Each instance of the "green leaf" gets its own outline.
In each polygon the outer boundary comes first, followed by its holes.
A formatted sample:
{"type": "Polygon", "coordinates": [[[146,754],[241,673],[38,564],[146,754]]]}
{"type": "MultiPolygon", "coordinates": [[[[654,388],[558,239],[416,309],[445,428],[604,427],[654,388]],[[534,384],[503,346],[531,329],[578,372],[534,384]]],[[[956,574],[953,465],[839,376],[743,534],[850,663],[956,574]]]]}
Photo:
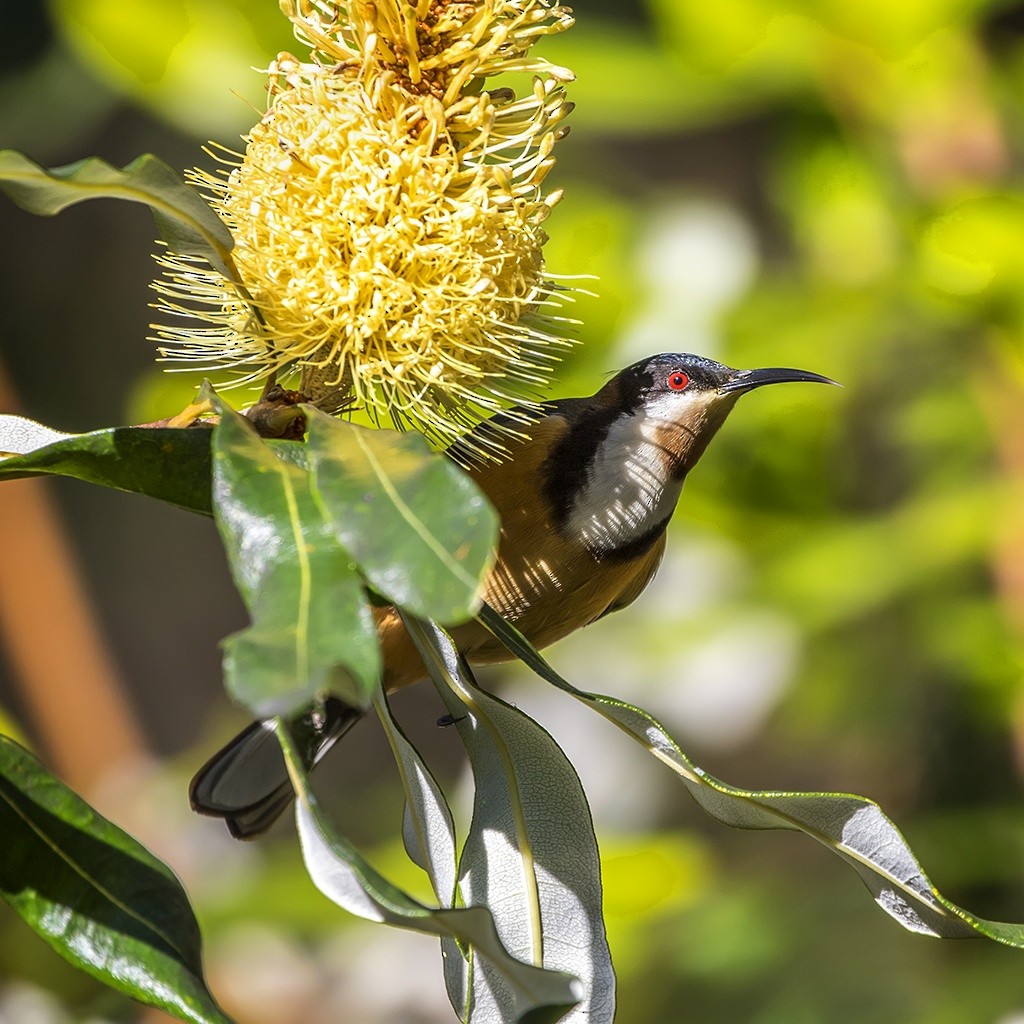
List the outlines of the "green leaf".
{"type": "Polygon", "coordinates": [[[943,897],[932,885],[901,833],[875,802],[849,794],[752,791],[735,788],[709,775],[690,760],[662,726],[649,713],[611,697],[581,691],[559,676],[521,633],[486,605],[478,618],[507,648],[547,681],[587,704],[636,740],[681,777],[694,799],[713,817],[733,827],[757,829],[786,829],[804,832],[824,844],[855,869],[881,907],[907,929],[934,937],[963,938],[982,936],[1019,948],[1024,948],[1024,925],[989,921],[974,916],[943,897]]]}
{"type": "Polygon", "coordinates": [[[36,475],[55,475],[71,477],[124,491],[145,494],[195,512],[210,514],[210,430],[200,427],[184,429],[136,427],[116,427],[78,435],[62,435],[30,420],[8,415],[0,416],[0,451],[21,453],[0,459],[0,481],[36,475]]]}
{"type": "Polygon", "coordinates": [[[450,623],[465,621],[479,608],[479,586],[494,562],[499,520],[488,502],[470,478],[449,460],[433,452],[419,434],[367,429],[340,421],[309,407],[309,447],[318,489],[338,536],[375,590],[418,616],[450,623]]]}
{"type": "MultiPolygon", "coordinates": [[[[406,797],[403,818],[403,842],[410,859],[427,873],[440,907],[453,907],[460,899],[458,888],[458,855],[453,817],[443,794],[429,770],[393,718],[383,689],[374,702],[399,769],[406,797]]],[[[469,984],[467,954],[453,936],[441,936],[441,947],[446,985],[454,1008],[461,1019],[468,1019],[467,1001],[469,984]]]]}
{"type": "Polygon", "coordinates": [[[2,150],[0,154],[0,188],[25,210],[39,215],[53,215],[78,202],[98,198],[117,198],[141,203],[150,206],[162,239],[173,252],[203,257],[217,270],[234,280],[237,276],[231,267],[232,237],[228,229],[199,193],[184,182],[176,171],[152,155],[143,155],[119,170],[100,158],[88,158],[69,165],[46,170],[14,150],[2,150]]]}
{"type": "Polygon", "coordinates": [[[199,929],[184,891],[170,870],[136,841],[100,815],[41,766],[35,758],[9,738],[0,738],[0,893],[19,915],[65,959],[118,991],[194,1024],[228,1024],[229,1020],[217,1006],[203,981],[199,929]]]}
{"type": "Polygon", "coordinates": [[[253,625],[225,641],[225,672],[227,689],[259,717],[288,713],[310,702],[316,695],[330,689],[355,706],[364,706],[380,681],[381,665],[375,624],[352,561],[340,545],[311,490],[311,474],[280,458],[257,436],[248,421],[217,400],[220,421],[213,431],[214,514],[226,548],[233,576],[252,617],[253,625]]]}
{"type": "Polygon", "coordinates": [[[500,941],[490,911],[484,907],[432,908],[420,903],[382,877],[335,828],[310,791],[300,757],[285,727],[278,721],[278,731],[292,783],[297,793],[296,821],[305,864],[313,882],[321,892],[340,907],[369,920],[460,941],[475,948],[486,957],[518,996],[519,1011],[507,1021],[528,1021],[532,1024],[553,1024],[578,1000],[579,980],[560,972],[545,970],[512,958],[500,941]]]}
{"type": "MultiPolygon", "coordinates": [[[[459,863],[459,891],[466,902],[501,909],[495,920],[504,946],[518,958],[577,976],[585,993],[577,1006],[564,1018],[567,1024],[611,1024],[615,1006],[615,980],[603,922],[600,862],[589,807],[575,770],[550,735],[526,715],[477,687],[467,664],[460,658],[450,637],[439,627],[404,617],[405,624],[459,729],[474,771],[475,791],[472,825],[459,863]]],[[[471,1024],[499,1024],[520,1009],[516,994],[484,959],[472,958],[469,993],[464,990],[461,966],[450,954],[445,965],[450,998],[458,1010],[469,999],[471,1024]]]]}
{"type": "Polygon", "coordinates": [[[403,841],[410,859],[427,873],[436,897],[442,906],[453,906],[456,898],[457,874],[457,855],[454,822],[450,809],[436,780],[393,717],[385,693],[380,690],[373,701],[398,766],[405,794],[405,806],[403,818],[403,841]]]}

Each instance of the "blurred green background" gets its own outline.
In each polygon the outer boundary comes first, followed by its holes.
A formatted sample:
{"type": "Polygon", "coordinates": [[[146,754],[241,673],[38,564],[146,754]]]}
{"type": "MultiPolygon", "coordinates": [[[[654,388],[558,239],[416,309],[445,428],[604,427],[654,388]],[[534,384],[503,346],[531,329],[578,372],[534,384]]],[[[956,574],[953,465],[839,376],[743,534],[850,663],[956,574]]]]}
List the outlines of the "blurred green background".
{"type": "MultiPolygon", "coordinates": [[[[703,767],[739,786],[854,791],[877,799],[903,829],[933,880],[949,897],[988,917],[1024,921],[1024,3],[983,0],[579,0],[576,28],[541,51],[575,70],[573,127],[552,180],[567,196],[549,223],[551,270],[599,277],[576,307],[584,343],[563,364],[558,393],[592,393],[608,372],[655,350],[695,350],[737,366],[793,365],[832,375],[845,389],[777,388],[745,398],[687,484],[661,575],[637,605],[552,649],[551,659],[576,684],[636,700],[664,720],[703,767]]],[[[684,1021],[762,1024],[1021,1024],[1024,1020],[1024,956],[987,942],[942,943],[905,933],[875,907],[852,872],[801,835],[733,832],[704,818],[672,777],[615,730],[514,668],[486,677],[549,727],[575,761],[590,795],[605,862],[608,928],[619,975],[619,1024],[684,1021]]],[[[92,789],[94,801],[170,861],[189,887],[204,927],[212,989],[241,1024],[427,1024],[450,1020],[435,943],[347,919],[311,889],[287,827],[271,842],[244,847],[188,812],[184,781],[243,718],[220,692],[217,640],[244,623],[212,524],[141,499],[58,482],[52,486],[117,676],[152,758],[92,789]]],[[[261,107],[263,79],[250,68],[295,45],[274,0],[27,0],[0,5],[0,142],[51,166],[96,153],[120,165],[147,150],[182,168],[201,162],[207,138],[232,146],[261,107]]],[[[0,202],[0,369],[8,378],[8,406],[69,431],[173,415],[195,382],[157,369],[148,333],[153,225],[140,207],[95,202],[42,221],[0,202]]],[[[73,972],[6,910],[0,908],[0,1023],[157,1020],[73,972]]],[[[355,837],[406,885],[418,885],[397,848],[401,800],[384,741],[367,722],[335,760],[320,788],[355,837]]],[[[15,648],[60,641],[58,616],[0,648],[0,708],[49,754],[15,648]]],[[[455,732],[434,727],[440,706],[422,686],[395,705],[445,781],[463,786],[455,732]]]]}

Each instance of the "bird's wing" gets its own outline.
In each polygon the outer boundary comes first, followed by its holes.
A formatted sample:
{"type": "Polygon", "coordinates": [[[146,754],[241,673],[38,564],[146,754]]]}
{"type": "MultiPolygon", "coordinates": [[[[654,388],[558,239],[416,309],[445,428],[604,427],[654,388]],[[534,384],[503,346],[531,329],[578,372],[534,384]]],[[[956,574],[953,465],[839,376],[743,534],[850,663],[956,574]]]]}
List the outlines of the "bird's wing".
{"type": "Polygon", "coordinates": [[[527,428],[529,439],[507,438],[503,440],[508,456],[502,461],[487,461],[472,466],[468,472],[495,507],[501,518],[504,535],[515,534],[524,529],[530,531],[529,538],[535,542],[543,531],[550,514],[540,492],[543,465],[552,449],[569,428],[569,423],[560,410],[553,408],[551,412],[527,428]]]}
{"type": "Polygon", "coordinates": [[[563,423],[588,402],[584,398],[563,398],[513,407],[498,413],[479,423],[468,433],[451,444],[446,450],[446,455],[473,475],[484,465],[506,462],[510,457],[515,457],[524,435],[536,439],[550,428],[553,418],[563,423]],[[487,457],[482,452],[491,452],[487,457]]]}

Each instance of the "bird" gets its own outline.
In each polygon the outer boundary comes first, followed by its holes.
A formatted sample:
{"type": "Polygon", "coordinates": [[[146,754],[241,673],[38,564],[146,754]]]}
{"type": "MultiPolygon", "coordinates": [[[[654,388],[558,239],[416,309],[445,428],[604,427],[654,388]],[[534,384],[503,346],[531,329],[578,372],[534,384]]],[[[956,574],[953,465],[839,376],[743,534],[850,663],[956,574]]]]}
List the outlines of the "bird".
{"type": "MultiPolygon", "coordinates": [[[[514,410],[485,421],[450,448],[447,455],[464,466],[499,514],[500,530],[496,561],[482,588],[482,598],[540,649],[634,602],[655,576],[666,546],[666,531],[686,478],[741,396],[766,385],[791,382],[837,383],[811,371],[777,367],[739,370],[692,353],[661,353],[626,366],[590,397],[557,399],[543,403],[533,421],[523,424],[523,410],[514,410]],[[502,460],[472,460],[471,455],[502,426],[501,416],[519,424],[503,441],[506,451],[502,460]]],[[[197,771],[188,791],[196,812],[223,818],[235,838],[252,839],[264,834],[292,801],[293,793],[271,720],[253,723],[214,755],[197,771]]],[[[364,712],[330,695],[289,723],[297,747],[310,771],[364,712]]],[[[426,678],[426,669],[394,605],[373,609],[382,653],[384,687],[389,693],[426,678]]],[[[472,666],[509,660],[514,656],[476,620],[449,630],[459,651],[472,666]]]]}

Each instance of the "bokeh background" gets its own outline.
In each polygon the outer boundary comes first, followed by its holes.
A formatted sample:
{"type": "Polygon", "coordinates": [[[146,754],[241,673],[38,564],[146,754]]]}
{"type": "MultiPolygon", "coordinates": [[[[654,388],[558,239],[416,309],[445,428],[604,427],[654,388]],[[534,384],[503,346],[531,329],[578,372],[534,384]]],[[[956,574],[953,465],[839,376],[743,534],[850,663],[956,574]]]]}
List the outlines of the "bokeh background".
{"type": "MultiPolygon", "coordinates": [[[[655,350],[695,350],[738,366],[795,365],[834,376],[846,389],[775,387],[745,398],[687,484],[660,577],[635,606],[551,650],[551,659],[576,684],[632,699],[659,715],[704,768],[740,786],[852,791],[877,798],[903,829],[937,886],[983,916],[1024,920],[1024,4],[1003,0],[578,0],[576,28],[542,50],[575,70],[573,127],[553,179],[567,196],[550,221],[549,266],[558,273],[596,275],[576,307],[583,344],[564,362],[557,393],[592,393],[606,373],[655,350]]],[[[212,989],[241,1024],[428,1024],[450,1020],[434,942],[350,920],[312,890],[288,826],[262,845],[232,844],[218,823],[191,817],[184,789],[190,772],[245,719],[220,691],[217,640],[245,624],[211,523],[139,498],[60,481],[0,487],[0,716],[95,803],[167,859],[185,880],[203,924],[212,989]]],[[[551,730],[575,761],[590,795],[604,857],[608,926],[620,983],[618,1022],[748,1022],[752,1024],[1022,1024],[1024,956],[985,941],[944,943],[907,934],[878,910],[851,871],[802,835],[734,832],[705,819],[671,775],[613,728],[515,668],[486,677],[551,730]]],[[[51,166],[96,153],[119,165],[148,150],[180,168],[203,162],[206,139],[232,146],[261,109],[263,80],[250,69],[295,46],[274,0],[6,0],[0,7],[0,142],[51,166]]],[[[149,341],[152,224],[142,207],[99,201],[39,220],[0,200],[0,405],[72,432],[171,415],[185,404],[194,380],[161,372],[149,341]]],[[[0,906],[0,1023],[17,1024],[158,1020],[74,972],[0,906]]],[[[423,891],[398,844],[401,798],[384,741],[367,721],[327,770],[320,790],[353,835],[396,880],[423,891]]],[[[456,735],[435,725],[441,706],[422,686],[396,700],[397,710],[446,783],[465,789],[456,735]]]]}

